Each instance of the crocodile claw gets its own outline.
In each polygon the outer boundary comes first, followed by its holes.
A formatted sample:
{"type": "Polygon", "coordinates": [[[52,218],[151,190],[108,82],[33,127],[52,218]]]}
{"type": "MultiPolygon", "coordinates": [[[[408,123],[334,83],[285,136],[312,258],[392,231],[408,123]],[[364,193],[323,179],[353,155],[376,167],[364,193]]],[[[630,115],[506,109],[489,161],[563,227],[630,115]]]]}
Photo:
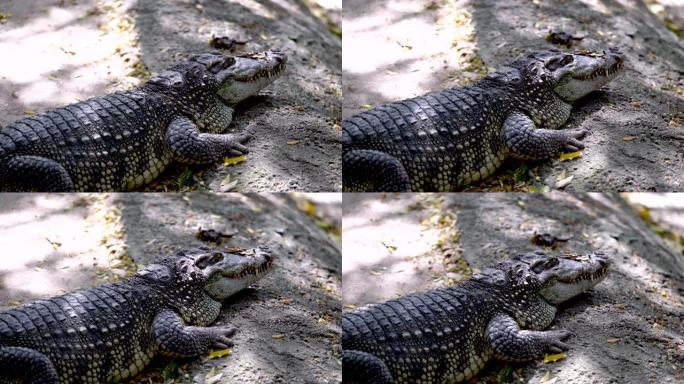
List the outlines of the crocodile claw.
{"type": "Polygon", "coordinates": [[[565,150],[567,151],[574,152],[579,150],[584,149],[584,144],[580,140],[584,138],[588,133],[588,131],[584,129],[575,129],[567,132],[567,140],[565,144],[565,150]]]}
{"type": "Polygon", "coordinates": [[[570,337],[572,333],[566,330],[559,330],[555,331],[548,331],[544,332],[548,343],[547,347],[547,351],[553,353],[560,353],[567,350],[571,347],[562,341],[570,337]]]}
{"type": "Polygon", "coordinates": [[[221,326],[217,327],[213,327],[212,329],[215,337],[213,341],[213,347],[223,349],[228,348],[233,346],[235,344],[228,338],[235,334],[236,330],[237,329],[229,326],[221,326]]]}

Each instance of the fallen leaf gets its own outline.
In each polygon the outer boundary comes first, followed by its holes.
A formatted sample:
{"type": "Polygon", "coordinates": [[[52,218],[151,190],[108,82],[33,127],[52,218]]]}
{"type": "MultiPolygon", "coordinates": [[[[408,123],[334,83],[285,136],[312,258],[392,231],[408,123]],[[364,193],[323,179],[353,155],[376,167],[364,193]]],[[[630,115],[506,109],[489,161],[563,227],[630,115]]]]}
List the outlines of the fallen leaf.
{"type": "Polygon", "coordinates": [[[286,142],[288,143],[286,144],[291,145],[295,145],[301,142],[298,140],[290,140],[286,142]]]}
{"type": "Polygon", "coordinates": [[[344,305],[344,308],[350,309],[354,309],[358,307],[357,306],[353,304],[348,304],[344,305]]]}
{"type": "Polygon", "coordinates": [[[285,334],[274,334],[273,336],[272,334],[272,339],[279,340],[284,338],[285,336],[285,334]]]}
{"type": "Polygon", "coordinates": [[[607,339],[607,343],[613,344],[618,342],[621,340],[618,338],[610,338],[612,339],[607,339]]]}
{"type": "Polygon", "coordinates": [[[375,276],[380,276],[381,274],[380,272],[374,271],[370,271],[369,273],[375,276]]]}
{"type": "Polygon", "coordinates": [[[568,185],[573,180],[574,176],[575,175],[571,175],[569,176],[556,182],[555,187],[557,189],[561,189],[568,185]]]}
{"type": "Polygon", "coordinates": [[[221,182],[219,187],[219,191],[222,192],[228,192],[232,190],[237,185],[238,181],[237,179],[231,181],[231,179],[230,175],[227,175],[221,182]]]}
{"type": "Polygon", "coordinates": [[[224,166],[228,166],[237,164],[242,162],[246,160],[246,156],[244,155],[243,155],[235,157],[227,158],[224,159],[224,166]]]}
{"type": "Polygon", "coordinates": [[[623,136],[623,141],[632,141],[637,139],[639,137],[635,136],[625,136],[624,138],[623,136]]]}
{"type": "Polygon", "coordinates": [[[208,354],[208,358],[211,359],[219,358],[225,356],[232,354],[230,349],[223,349],[221,350],[216,350],[212,351],[208,354]]]}
{"type": "Polygon", "coordinates": [[[368,104],[362,104],[360,107],[364,109],[369,109],[373,108],[372,105],[368,104]]]}
{"type": "Polygon", "coordinates": [[[24,111],[25,115],[31,116],[35,116],[36,114],[36,112],[32,110],[26,110],[24,111]]]}
{"type": "Polygon", "coordinates": [[[22,304],[23,303],[19,300],[12,300],[14,301],[10,301],[7,303],[11,306],[18,306],[22,304]]]}
{"type": "Polygon", "coordinates": [[[60,80],[56,77],[52,75],[48,75],[48,77],[47,78],[52,81],[57,81],[60,80]]]}
{"type": "Polygon", "coordinates": [[[61,248],[62,243],[57,241],[53,241],[46,237],[46,240],[50,243],[54,250],[57,250],[60,246],[61,248]]]}
{"type": "Polygon", "coordinates": [[[543,360],[545,364],[546,363],[553,362],[566,358],[568,356],[564,353],[558,353],[560,354],[546,355],[545,355],[543,360]]]}
{"type": "Polygon", "coordinates": [[[210,373],[212,373],[213,370],[214,372],[215,367],[212,367],[212,369],[205,377],[205,379],[204,384],[215,384],[219,382],[223,375],[224,374],[220,372],[216,374],[210,376],[210,373]]]}
{"type": "Polygon", "coordinates": [[[397,247],[395,246],[390,245],[386,244],[383,242],[380,243],[387,249],[389,253],[394,253],[397,249],[397,247]]]}
{"type": "Polygon", "coordinates": [[[565,153],[561,153],[560,156],[560,161],[566,161],[581,157],[581,152],[579,151],[574,151],[576,152],[565,153]]]}

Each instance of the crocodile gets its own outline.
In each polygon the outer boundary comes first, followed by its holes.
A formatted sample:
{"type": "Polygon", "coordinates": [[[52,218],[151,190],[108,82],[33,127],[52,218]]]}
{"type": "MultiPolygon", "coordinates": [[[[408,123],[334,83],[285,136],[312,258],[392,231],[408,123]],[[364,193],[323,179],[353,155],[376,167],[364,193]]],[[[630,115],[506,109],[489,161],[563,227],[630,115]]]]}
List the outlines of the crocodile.
{"type": "Polygon", "coordinates": [[[286,68],[287,54],[278,50],[226,55],[213,52],[196,55],[172,65],[137,88],[83,101],[14,122],[0,130],[0,191],[120,191],[136,189],[152,181],[173,161],[188,164],[206,164],[246,154],[249,150],[243,145],[252,137],[247,133],[228,134],[224,133],[232,120],[236,104],[261,90],[280,76],[286,68]]]}
{"type": "Polygon", "coordinates": [[[192,358],[203,354],[214,348],[223,349],[233,345],[229,338],[236,330],[228,326],[207,327],[218,318],[224,299],[263,278],[272,268],[274,257],[266,247],[227,252],[202,247],[175,253],[149,265],[126,280],[30,303],[0,313],[0,383],[58,384],[79,383],[112,383],[136,375],[157,355],[175,358],[192,358]]]}
{"type": "Polygon", "coordinates": [[[578,50],[572,53],[566,53],[553,49],[531,53],[521,59],[508,63],[471,86],[444,90],[405,100],[386,104],[353,115],[343,120],[343,191],[454,191],[491,175],[508,156],[524,160],[542,160],[551,158],[565,151],[573,152],[584,148],[581,140],[588,132],[582,129],[558,130],[569,118],[573,102],[606,84],[617,76],[625,66],[623,56],[616,48],[605,51],[578,50]]]}
{"type": "Polygon", "coordinates": [[[546,330],[554,319],[557,305],[590,289],[606,276],[610,260],[601,251],[581,256],[571,255],[557,256],[537,251],[533,253],[519,253],[484,270],[463,283],[450,287],[413,294],[383,303],[364,306],[344,313],[342,320],[343,378],[345,383],[460,383],[474,377],[491,358],[507,361],[522,362],[538,359],[548,353],[558,353],[570,347],[562,341],[571,335],[567,330],[546,330]]]}

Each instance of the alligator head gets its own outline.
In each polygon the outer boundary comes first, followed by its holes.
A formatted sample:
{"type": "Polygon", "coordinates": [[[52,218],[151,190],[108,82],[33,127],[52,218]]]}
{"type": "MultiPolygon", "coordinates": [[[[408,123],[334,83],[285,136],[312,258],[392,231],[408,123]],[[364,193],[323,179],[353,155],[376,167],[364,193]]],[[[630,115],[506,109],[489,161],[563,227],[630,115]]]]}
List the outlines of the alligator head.
{"type": "Polygon", "coordinates": [[[536,62],[534,67],[539,69],[532,72],[539,80],[551,83],[554,91],[561,99],[567,102],[572,102],[586,95],[611,81],[620,73],[624,66],[624,59],[621,53],[614,47],[606,51],[578,50],[572,53],[565,53],[555,49],[529,54],[528,58],[536,62]]]}
{"type": "Polygon", "coordinates": [[[572,255],[565,255],[553,256],[540,251],[533,253],[518,254],[512,258],[512,271],[514,278],[522,281],[517,284],[528,284],[537,288],[540,295],[549,303],[555,305],[563,302],[591,289],[606,276],[609,265],[609,260],[603,253],[599,252],[584,256],[572,255]]]}
{"type": "Polygon", "coordinates": [[[181,291],[187,290],[191,287],[200,288],[215,300],[220,301],[253,284],[269,273],[273,265],[273,257],[267,248],[263,247],[247,250],[232,250],[228,252],[202,247],[187,251],[180,251],[173,257],[165,258],[137,272],[136,276],[152,282],[156,286],[166,289],[171,289],[181,291]]]}
{"type": "Polygon", "coordinates": [[[287,57],[285,53],[278,50],[271,50],[257,53],[244,53],[231,56],[214,53],[208,53],[195,56],[189,60],[202,64],[215,78],[220,83],[218,93],[226,103],[233,105],[255,94],[278,78],[286,70],[287,57]]]}

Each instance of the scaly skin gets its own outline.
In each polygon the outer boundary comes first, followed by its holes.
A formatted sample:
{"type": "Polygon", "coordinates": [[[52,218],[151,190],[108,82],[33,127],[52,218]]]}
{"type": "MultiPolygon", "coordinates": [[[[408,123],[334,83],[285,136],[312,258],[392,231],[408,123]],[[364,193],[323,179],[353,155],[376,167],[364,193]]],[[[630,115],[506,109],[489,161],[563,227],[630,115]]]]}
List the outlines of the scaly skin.
{"type": "Polygon", "coordinates": [[[463,88],[454,88],[380,106],[354,115],[343,121],[343,190],[351,191],[453,191],[490,175],[498,168],[507,156],[528,160],[541,160],[553,157],[564,151],[575,151],[584,147],[580,141],[588,132],[581,130],[555,130],[565,123],[569,116],[572,102],[607,83],[617,75],[623,66],[622,56],[614,49],[606,52],[578,51],[571,54],[552,50],[532,53],[523,59],[507,64],[474,85],[463,88]]]}
{"type": "Polygon", "coordinates": [[[223,134],[232,120],[235,104],[254,94],[277,78],[285,70],[287,58],[283,52],[273,50],[262,53],[227,56],[216,54],[202,54],[171,66],[139,88],[87,100],[20,120],[0,130],[0,191],[119,191],[136,189],[152,181],[173,161],[189,164],[203,164],[220,161],[225,157],[238,156],[249,152],[243,144],[249,139],[249,134],[223,134]]]}
{"type": "Polygon", "coordinates": [[[543,331],[551,325],[556,313],[555,305],[590,289],[604,278],[608,268],[608,259],[600,252],[585,257],[569,256],[551,256],[540,252],[519,255],[488,268],[462,284],[451,287],[406,296],[379,304],[368,305],[342,314],[343,379],[345,383],[391,384],[406,383],[426,384],[463,382],[475,376],[491,358],[521,362],[537,359],[548,353],[557,353],[569,347],[561,341],[571,335],[565,330],[543,331]]]}
{"type": "Polygon", "coordinates": [[[212,348],[223,349],[233,344],[228,338],[235,330],[229,327],[207,327],[218,317],[223,299],[261,279],[272,269],[273,258],[265,248],[230,253],[201,248],[191,251],[183,251],[144,268],[128,280],[34,302],[0,313],[0,383],[56,384],[83,383],[97,384],[116,382],[136,375],[157,355],[172,357],[192,358],[208,352],[212,348]]]}

